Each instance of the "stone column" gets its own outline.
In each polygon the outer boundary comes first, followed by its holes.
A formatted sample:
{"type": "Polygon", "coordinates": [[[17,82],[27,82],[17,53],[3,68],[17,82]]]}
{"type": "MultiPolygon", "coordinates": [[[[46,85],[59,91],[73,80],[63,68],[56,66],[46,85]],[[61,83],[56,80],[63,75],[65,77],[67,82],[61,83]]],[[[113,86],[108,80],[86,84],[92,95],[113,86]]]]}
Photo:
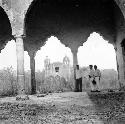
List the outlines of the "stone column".
{"type": "Polygon", "coordinates": [[[72,50],[73,58],[73,67],[76,67],[77,63],[78,64],[77,51],[78,50],[74,50],[73,52],[72,50]]]}
{"type": "Polygon", "coordinates": [[[125,73],[124,68],[125,70],[125,65],[123,57],[123,53],[122,48],[120,43],[119,42],[116,46],[116,55],[117,65],[118,75],[120,86],[124,84],[125,86],[125,81],[124,83],[125,79],[125,73]]]}
{"type": "Polygon", "coordinates": [[[77,55],[78,49],[71,49],[73,56],[73,62],[74,74],[74,78],[75,90],[74,88],[75,92],[77,90],[76,87],[76,70],[75,72],[76,68],[77,63],[78,65],[78,60],[77,55]]]}
{"type": "Polygon", "coordinates": [[[119,79],[119,68],[117,55],[117,47],[115,45],[114,48],[116,55],[116,61],[117,67],[118,77],[118,81],[119,79]]]}
{"type": "Polygon", "coordinates": [[[116,62],[118,75],[117,79],[118,77],[117,87],[115,88],[120,88],[121,86],[120,78],[119,71],[119,66],[117,54],[117,48],[115,44],[114,47],[116,55],[116,62]]]}
{"type": "Polygon", "coordinates": [[[36,94],[36,86],[35,73],[35,56],[36,52],[30,51],[32,52],[29,52],[30,59],[30,63],[31,75],[31,94],[36,94]]]}
{"type": "Polygon", "coordinates": [[[25,94],[25,90],[24,77],[24,47],[23,42],[23,38],[20,34],[20,36],[15,36],[16,43],[16,47],[17,61],[17,76],[18,90],[18,95],[24,95],[25,94]]]}

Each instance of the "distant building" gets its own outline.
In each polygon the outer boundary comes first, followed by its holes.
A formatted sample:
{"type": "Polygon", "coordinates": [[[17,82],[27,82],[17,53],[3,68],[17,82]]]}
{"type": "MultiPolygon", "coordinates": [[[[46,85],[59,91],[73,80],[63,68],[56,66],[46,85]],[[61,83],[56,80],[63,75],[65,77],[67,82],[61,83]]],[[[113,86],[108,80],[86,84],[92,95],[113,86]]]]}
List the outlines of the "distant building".
{"type": "Polygon", "coordinates": [[[66,55],[63,59],[63,60],[62,64],[61,62],[58,62],[50,63],[50,59],[48,57],[48,55],[44,61],[45,75],[45,77],[51,76],[55,76],[54,77],[58,75],[58,76],[63,77],[67,80],[65,81],[69,80],[71,73],[70,61],[68,57],[66,55]]]}

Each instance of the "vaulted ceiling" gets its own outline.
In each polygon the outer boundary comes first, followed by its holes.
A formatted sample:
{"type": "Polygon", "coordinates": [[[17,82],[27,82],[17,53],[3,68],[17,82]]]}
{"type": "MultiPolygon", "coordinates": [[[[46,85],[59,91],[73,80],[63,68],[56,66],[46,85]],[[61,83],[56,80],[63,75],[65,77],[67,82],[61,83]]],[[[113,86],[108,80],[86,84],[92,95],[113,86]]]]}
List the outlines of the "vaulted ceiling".
{"type": "Polygon", "coordinates": [[[85,37],[87,38],[90,34],[91,33],[95,31],[98,32],[106,38],[110,40],[115,38],[117,31],[117,30],[120,26],[124,26],[124,19],[122,14],[120,10],[114,1],[115,0],[37,0],[33,2],[28,11],[25,18],[25,27],[27,42],[31,44],[36,44],[40,42],[38,41],[42,41],[45,42],[46,38],[52,35],[54,35],[63,40],[64,38],[69,36],[68,34],[70,33],[70,38],[74,36],[75,37],[85,37]]]}

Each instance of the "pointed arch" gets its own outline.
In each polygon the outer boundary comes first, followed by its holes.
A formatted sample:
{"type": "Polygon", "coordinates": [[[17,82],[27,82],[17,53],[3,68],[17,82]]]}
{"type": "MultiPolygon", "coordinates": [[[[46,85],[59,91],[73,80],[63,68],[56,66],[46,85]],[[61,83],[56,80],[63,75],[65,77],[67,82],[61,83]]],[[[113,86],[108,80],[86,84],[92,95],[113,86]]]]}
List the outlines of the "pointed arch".
{"type": "Polygon", "coordinates": [[[1,30],[0,31],[0,47],[1,45],[0,50],[1,50],[5,47],[6,43],[13,38],[12,35],[12,26],[9,18],[7,13],[6,12],[3,8],[4,7],[0,6],[0,29],[3,29],[1,30]]]}
{"type": "Polygon", "coordinates": [[[78,60],[81,66],[85,66],[96,64],[103,69],[104,68],[108,69],[109,68],[117,70],[116,59],[116,55],[115,51],[114,46],[104,39],[99,33],[95,32],[91,33],[88,39],[84,44],[83,42],[83,46],[79,47],[78,50],[78,60]],[[82,56],[83,58],[80,57],[82,56]]]}

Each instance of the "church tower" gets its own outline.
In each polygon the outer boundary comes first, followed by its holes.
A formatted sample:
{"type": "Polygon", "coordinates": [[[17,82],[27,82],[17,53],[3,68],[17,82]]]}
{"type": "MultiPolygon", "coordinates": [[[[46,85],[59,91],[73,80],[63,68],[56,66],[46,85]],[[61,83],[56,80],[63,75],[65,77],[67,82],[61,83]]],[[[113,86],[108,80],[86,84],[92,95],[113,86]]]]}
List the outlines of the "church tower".
{"type": "Polygon", "coordinates": [[[47,55],[46,58],[44,61],[45,74],[45,77],[49,76],[50,68],[50,60],[47,55]]]}
{"type": "Polygon", "coordinates": [[[70,64],[70,61],[68,57],[69,56],[65,56],[63,59],[63,64],[67,66],[71,65],[70,64]]]}
{"type": "Polygon", "coordinates": [[[64,72],[64,76],[67,82],[70,78],[70,73],[71,75],[70,68],[70,60],[68,56],[65,56],[63,59],[63,64],[64,70],[63,74],[64,72]]]}

